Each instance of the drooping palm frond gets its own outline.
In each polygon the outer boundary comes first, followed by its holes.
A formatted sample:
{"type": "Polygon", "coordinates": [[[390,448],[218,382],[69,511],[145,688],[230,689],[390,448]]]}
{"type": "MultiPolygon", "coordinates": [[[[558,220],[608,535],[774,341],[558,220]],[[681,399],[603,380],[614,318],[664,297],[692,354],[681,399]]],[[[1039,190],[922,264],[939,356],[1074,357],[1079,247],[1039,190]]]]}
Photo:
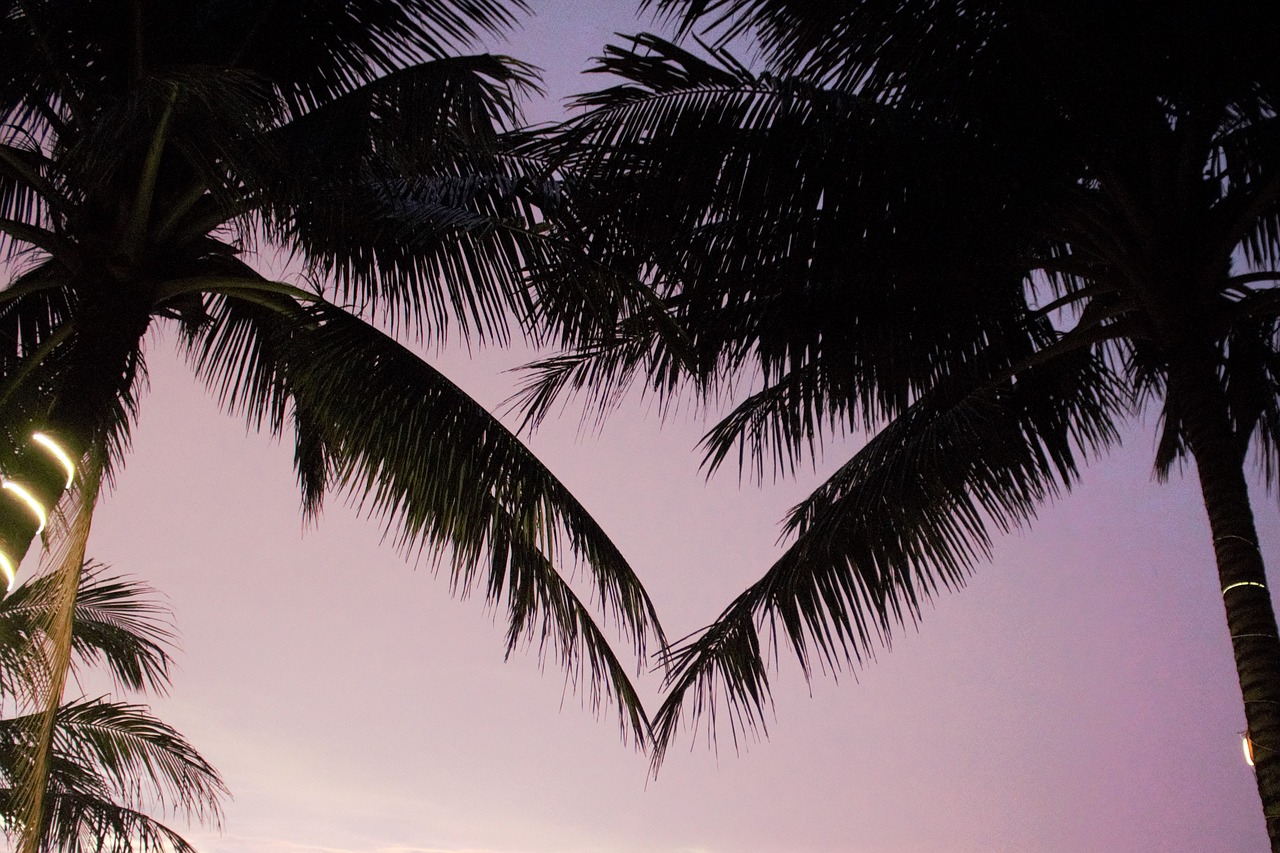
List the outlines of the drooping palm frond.
{"type": "MultiPolygon", "coordinates": [[[[39,850],[131,851],[192,850],[177,832],[142,810],[145,805],[158,806],[164,812],[216,823],[220,816],[219,800],[227,791],[217,773],[176,730],[151,716],[144,707],[86,698],[58,708],[39,850]]],[[[19,796],[13,780],[36,749],[31,737],[37,722],[32,716],[0,719],[0,810],[11,828],[17,824],[19,796]]]]}
{"type": "MultiPolygon", "coordinates": [[[[1031,520],[1041,505],[1076,482],[1081,461],[1105,451],[1117,441],[1116,422],[1130,412],[1132,404],[1123,386],[1099,357],[1082,351],[1075,356],[1019,371],[1013,379],[979,375],[945,381],[879,432],[816,491],[791,511],[786,528],[796,539],[762,579],[739,596],[704,632],[667,652],[669,693],[655,718],[655,771],[684,720],[707,723],[714,734],[718,706],[724,709],[733,739],[762,725],[769,694],[767,671],[770,645],[782,639],[792,646],[807,676],[815,666],[833,672],[874,658],[876,646],[890,646],[895,629],[919,620],[921,604],[940,591],[961,588],[976,562],[990,556],[991,526],[1004,533],[1031,520]]],[[[732,418],[708,438],[714,452],[730,441],[745,440],[732,418]]]]}
{"type": "Polygon", "coordinates": [[[58,712],[55,749],[82,764],[96,767],[114,795],[129,805],[149,796],[165,811],[187,814],[202,821],[216,821],[220,813],[218,802],[226,790],[216,772],[176,730],[151,716],[143,706],[123,704],[96,699],[78,701],[63,705],[58,712]]]}
{"type": "MultiPolygon", "coordinates": [[[[42,835],[44,846],[41,853],[176,853],[199,853],[178,831],[146,813],[114,804],[110,801],[68,786],[67,792],[58,794],[49,804],[49,818],[42,835]]],[[[57,773],[59,779],[65,774],[57,773]]]]}
{"type": "Polygon", "coordinates": [[[499,421],[411,351],[358,318],[317,299],[308,307],[281,298],[253,303],[225,294],[214,307],[215,322],[188,342],[191,362],[228,408],[279,435],[291,419],[298,442],[295,460],[307,512],[317,512],[324,491],[343,492],[362,510],[383,520],[395,544],[407,553],[449,562],[452,588],[461,594],[481,589],[493,604],[506,598],[510,619],[507,639],[511,648],[540,622],[543,645],[553,649],[573,679],[582,673],[589,695],[614,697],[627,726],[640,743],[647,738],[647,722],[636,693],[603,636],[555,567],[583,566],[589,571],[599,606],[643,657],[648,640],[664,641],[651,601],[617,549],[576,500],[499,421]]]}
{"type": "MultiPolygon", "coordinates": [[[[166,689],[172,640],[167,612],[145,584],[112,574],[100,564],[82,563],[80,584],[68,585],[65,572],[46,573],[19,586],[0,605],[0,685],[8,717],[0,719],[0,819],[8,835],[29,850],[114,851],[144,853],[192,849],[180,835],[147,812],[152,811],[217,823],[225,787],[216,772],[176,730],[151,716],[144,707],[98,699],[82,699],[63,704],[59,675],[73,666],[105,666],[121,689],[166,689]],[[31,708],[30,713],[12,715],[14,708],[31,708]]],[[[68,535],[64,561],[76,559],[83,536],[68,535]]]]}
{"type": "MultiPolygon", "coordinates": [[[[507,646],[508,655],[524,642],[537,647],[540,656],[554,656],[566,672],[566,680],[576,689],[583,689],[585,704],[597,714],[605,700],[618,702],[620,732],[624,742],[633,737],[638,748],[648,748],[651,737],[651,723],[625,667],[612,650],[606,637],[591,616],[591,612],[524,530],[524,541],[495,542],[488,579],[475,579],[474,586],[484,583],[486,597],[494,604],[505,599],[508,616],[507,646]]],[[[665,646],[665,638],[656,629],[657,640],[665,646]]],[[[514,531],[502,531],[498,536],[509,536],[514,531]]]]}
{"type": "MultiPolygon", "coordinates": [[[[110,573],[105,565],[88,561],[84,566],[74,605],[72,644],[75,666],[105,666],[121,689],[163,692],[167,687],[171,659],[167,647],[173,639],[165,620],[167,611],[151,597],[151,590],[145,583],[110,573]]],[[[49,609],[55,585],[51,575],[40,575],[17,587],[0,602],[0,694],[13,699],[22,693],[9,678],[21,675],[29,661],[24,649],[43,628],[43,621],[49,609]]]]}
{"type": "MultiPolygon", "coordinates": [[[[345,491],[361,509],[384,520],[396,545],[410,552],[447,553],[455,590],[484,589],[494,602],[505,592],[511,598],[513,638],[534,612],[554,634],[567,666],[584,655],[593,661],[613,658],[598,630],[585,630],[580,607],[567,598],[563,583],[548,567],[580,565],[588,572],[600,607],[617,625],[643,661],[647,640],[664,641],[651,601],[618,550],[581,505],[500,422],[412,352],[356,318],[325,304],[309,309],[313,326],[292,340],[284,369],[290,393],[324,444],[332,489],[345,491]]],[[[619,700],[622,715],[636,724],[635,737],[646,737],[634,691],[614,665],[600,668],[592,664],[591,683],[619,700]]]]}

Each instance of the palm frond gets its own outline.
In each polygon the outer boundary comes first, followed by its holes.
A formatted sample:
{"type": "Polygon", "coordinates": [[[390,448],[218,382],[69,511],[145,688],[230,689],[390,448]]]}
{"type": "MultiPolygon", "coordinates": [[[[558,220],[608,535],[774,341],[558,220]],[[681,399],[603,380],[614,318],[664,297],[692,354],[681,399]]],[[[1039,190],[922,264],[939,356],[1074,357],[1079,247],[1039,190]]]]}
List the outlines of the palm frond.
{"type": "Polygon", "coordinates": [[[317,276],[332,281],[337,300],[383,314],[394,324],[441,342],[452,325],[468,338],[474,330],[485,337],[504,341],[511,316],[524,320],[531,312],[522,284],[522,270],[547,251],[536,231],[547,192],[537,166],[515,150],[523,135],[504,133],[518,119],[515,106],[519,93],[534,86],[528,67],[503,57],[478,56],[443,59],[395,72],[330,103],[280,129],[276,142],[289,163],[288,180],[278,181],[267,196],[268,236],[305,258],[317,276]]]}
{"type": "Polygon", "coordinates": [[[976,561],[989,557],[991,525],[1004,532],[1031,521],[1039,506],[1076,481],[1080,459],[1102,452],[1118,440],[1114,424],[1132,405],[1120,384],[1097,355],[1079,353],[1017,373],[1015,380],[954,380],[922,398],[878,433],[854,457],[790,513],[787,528],[797,538],[763,578],[738,597],[706,631],[667,652],[669,695],[655,717],[655,769],[688,714],[694,725],[705,721],[714,735],[718,710],[727,714],[733,740],[763,725],[762,713],[768,701],[767,651],[758,626],[767,624],[772,645],[779,630],[794,649],[806,676],[815,666],[834,671],[869,660],[879,645],[889,646],[896,627],[919,621],[922,603],[940,591],[961,588],[976,561]]]}
{"type": "Polygon", "coordinates": [[[89,793],[59,792],[50,796],[48,824],[42,835],[41,853],[161,853],[197,853],[196,849],[175,830],[146,813],[125,807],[89,793]]]}
{"type": "Polygon", "coordinates": [[[37,226],[49,223],[49,206],[60,207],[60,195],[43,173],[51,166],[50,161],[28,141],[20,137],[0,145],[0,218],[37,226]]]}
{"type": "MultiPolygon", "coordinates": [[[[490,572],[486,582],[486,596],[492,603],[506,599],[508,618],[507,644],[509,656],[523,641],[538,647],[539,656],[552,655],[565,670],[568,682],[575,688],[585,690],[585,702],[597,714],[606,700],[618,703],[620,733],[624,742],[632,738],[637,748],[646,748],[651,736],[650,722],[626,669],[611,648],[607,638],[595,622],[590,611],[538,547],[525,529],[523,541],[504,540],[510,531],[502,531],[491,549],[490,572]]],[[[520,529],[515,525],[510,525],[511,532],[520,529]]]]}
{"type": "Polygon", "coordinates": [[[60,706],[55,726],[55,748],[82,765],[95,768],[121,803],[137,805],[141,800],[154,799],[163,809],[216,823],[220,816],[219,799],[227,791],[216,771],[175,729],[151,716],[144,706],[105,701],[85,699],[60,706]]]}
{"type": "MultiPolygon", "coordinates": [[[[518,107],[523,97],[537,91],[537,79],[531,67],[509,57],[485,54],[444,58],[395,70],[282,125],[272,136],[284,150],[291,166],[301,172],[303,181],[333,176],[333,169],[369,168],[385,170],[390,174],[414,174],[426,169],[448,170],[450,164],[490,161],[500,152],[498,133],[518,127],[522,120],[518,107]]],[[[297,173],[285,176],[284,180],[298,179],[297,173]]]]}
{"type": "Polygon", "coordinates": [[[482,35],[506,33],[528,7],[520,0],[408,0],[399,4],[362,0],[354,3],[331,0],[312,0],[306,3],[264,7],[255,15],[246,15],[238,8],[226,14],[250,25],[238,27],[236,20],[220,20],[224,33],[235,39],[243,32],[238,64],[272,81],[296,115],[340,96],[395,68],[441,58],[470,48],[482,35]],[[274,32],[293,32],[286,45],[271,36],[274,32]]]}
{"type": "MultiPolygon", "coordinates": [[[[174,638],[167,622],[168,610],[154,599],[152,589],[142,582],[111,574],[105,565],[89,561],[84,563],[72,615],[72,635],[73,667],[105,665],[121,689],[161,691],[166,690],[171,660],[168,649],[174,638]]],[[[6,639],[0,646],[0,679],[22,671],[25,658],[20,647],[40,633],[57,588],[56,575],[38,575],[18,586],[0,602],[0,635],[6,639]]]]}
{"type": "Polygon", "coordinates": [[[191,365],[228,412],[246,418],[251,429],[267,429],[274,438],[282,435],[291,419],[293,427],[296,470],[301,491],[304,516],[310,520],[318,515],[329,487],[333,462],[322,423],[290,392],[285,365],[293,337],[304,334],[314,321],[294,297],[265,290],[242,294],[232,290],[211,297],[207,307],[210,322],[190,329],[183,342],[191,365]]]}
{"type": "MultiPolygon", "coordinates": [[[[631,49],[612,47],[600,68],[627,76],[627,84],[586,97],[593,109],[562,127],[546,151],[570,175],[570,227],[582,222],[584,258],[663,297],[673,325],[689,330],[691,361],[702,378],[750,368],[770,383],[821,358],[846,389],[858,389],[860,418],[870,424],[892,416],[943,375],[945,364],[972,358],[986,345],[988,317],[1019,317],[1040,214],[1010,192],[1014,178],[1005,160],[979,142],[929,120],[895,111],[859,96],[819,88],[798,80],[751,75],[722,53],[711,63],[653,36],[641,36],[631,49]],[[959,218],[949,199],[965,197],[966,214],[959,218]]],[[[577,293],[557,286],[565,280],[533,270],[546,314],[568,316],[579,337],[567,343],[607,364],[613,336],[632,323],[655,334],[652,316],[609,313],[585,306],[577,293]],[[582,320],[594,310],[600,326],[582,320]]],[[[528,392],[548,398],[549,385],[528,392]]],[[[563,374],[547,374],[548,382],[562,382],[563,374]]],[[[613,359],[629,371],[636,362],[613,359]]]]}
{"type": "MultiPolygon", "coordinates": [[[[57,714],[39,850],[91,850],[132,851],[193,850],[187,842],[175,831],[140,809],[146,804],[217,824],[220,817],[220,800],[227,792],[216,771],[172,728],[152,717],[144,707],[95,699],[84,699],[61,706],[57,714]]],[[[35,717],[13,717],[0,721],[0,813],[17,828],[19,790],[11,786],[35,748],[33,733],[39,727],[35,717]]]]}
{"type": "Polygon", "coordinates": [[[103,564],[86,562],[73,613],[73,647],[81,665],[106,667],[118,686],[123,689],[164,693],[168,685],[171,659],[168,649],[175,639],[168,621],[168,609],[156,599],[154,590],[144,582],[109,573],[103,564]]]}
{"type": "MultiPolygon", "coordinates": [[[[323,303],[309,310],[314,325],[290,341],[291,353],[285,362],[288,390],[313,427],[322,433],[332,465],[331,486],[345,490],[362,509],[385,520],[396,545],[415,554],[426,548],[450,554],[451,582],[459,592],[484,587],[495,601],[507,578],[517,579],[522,605],[512,611],[513,625],[528,622],[527,608],[537,601],[547,624],[556,627],[565,664],[573,664],[568,651],[581,643],[597,647],[599,634],[580,633],[556,613],[568,613],[547,566],[580,563],[590,574],[601,610],[619,626],[642,659],[648,638],[663,639],[652,604],[628,564],[588,513],[513,434],[463,392],[410,351],[361,320],[323,303]]],[[[629,685],[612,682],[612,672],[593,668],[592,678],[601,678],[604,691],[619,697],[633,695],[629,685]]]]}
{"type": "Polygon", "coordinates": [[[482,36],[507,32],[527,8],[520,0],[409,0],[393,3],[376,0],[305,0],[284,4],[264,4],[251,9],[239,3],[170,4],[144,8],[136,19],[108,2],[29,0],[6,15],[0,38],[14,60],[0,81],[0,104],[20,103],[28,91],[48,100],[50,92],[78,107],[149,72],[195,65],[228,67],[253,74],[266,82],[294,115],[300,115],[391,70],[468,49],[482,36]]]}
{"type": "Polygon", "coordinates": [[[292,418],[296,443],[295,460],[307,512],[317,512],[324,491],[342,491],[363,510],[384,520],[395,544],[408,554],[449,554],[452,589],[461,594],[482,588],[493,604],[506,597],[510,616],[508,640],[513,645],[541,620],[541,647],[553,649],[574,680],[581,671],[593,706],[602,695],[617,699],[627,727],[641,740],[647,724],[635,694],[601,632],[555,569],[556,564],[584,565],[591,574],[600,609],[620,627],[642,658],[648,639],[664,640],[651,603],[622,555],[586,511],[508,429],[415,354],[362,320],[321,301],[307,308],[285,298],[251,302],[226,293],[210,306],[215,322],[189,340],[191,362],[229,410],[248,416],[251,425],[280,434],[292,418]]]}

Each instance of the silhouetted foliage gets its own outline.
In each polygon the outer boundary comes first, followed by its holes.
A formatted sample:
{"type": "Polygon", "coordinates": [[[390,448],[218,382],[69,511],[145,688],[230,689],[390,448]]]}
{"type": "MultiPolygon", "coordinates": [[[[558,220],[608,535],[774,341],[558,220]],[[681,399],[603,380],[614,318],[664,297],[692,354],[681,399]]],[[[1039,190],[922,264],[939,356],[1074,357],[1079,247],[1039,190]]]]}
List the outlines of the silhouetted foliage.
{"type": "MultiPolygon", "coordinates": [[[[54,723],[53,748],[37,849],[67,853],[194,853],[194,848],[176,831],[152,815],[155,810],[218,824],[221,798],[228,793],[217,772],[176,730],[152,716],[146,706],[87,696],[59,706],[54,723]]],[[[39,739],[41,679],[48,677],[44,652],[50,640],[45,631],[50,614],[59,604],[55,579],[44,574],[18,587],[0,603],[0,701],[6,713],[0,720],[0,825],[11,840],[22,831],[25,812],[20,784],[35,759],[39,739]]],[[[164,692],[169,685],[171,635],[167,611],[143,583],[109,574],[102,565],[85,564],[73,615],[74,665],[105,668],[118,690],[164,692]]]]}
{"type": "MultiPolygon", "coordinates": [[[[1280,816],[1280,649],[1243,471],[1249,452],[1272,487],[1280,474],[1280,117],[1280,63],[1275,62],[1280,7],[1268,2],[1157,3],[1087,0],[1050,4],[921,0],[655,0],[651,5],[702,40],[700,50],[646,34],[607,49],[594,70],[614,75],[614,85],[579,99],[583,109],[539,148],[573,180],[573,204],[562,220],[582,247],[577,258],[541,271],[565,352],[538,365],[522,398],[532,424],[563,394],[580,392],[603,410],[636,381],[667,402],[692,390],[711,399],[752,379],[758,387],[705,437],[708,470],[732,459],[755,476],[786,474],[834,433],[869,434],[866,445],[786,518],[790,543],[778,561],[706,630],[670,650],[669,696],[655,720],[658,762],[686,715],[741,732],[763,725],[771,640],[780,629],[807,671],[862,662],[940,590],[959,588],[996,534],[1025,524],[1048,499],[1072,486],[1084,461],[1116,445],[1119,425],[1148,410],[1159,415],[1158,473],[1194,459],[1209,515],[1266,813],[1280,816]],[[727,52],[746,41],[766,69],[754,72],[727,52]],[[584,274],[614,287],[612,300],[579,283],[584,274]]],[[[1268,829],[1280,844],[1280,817],[1268,829]]]]}

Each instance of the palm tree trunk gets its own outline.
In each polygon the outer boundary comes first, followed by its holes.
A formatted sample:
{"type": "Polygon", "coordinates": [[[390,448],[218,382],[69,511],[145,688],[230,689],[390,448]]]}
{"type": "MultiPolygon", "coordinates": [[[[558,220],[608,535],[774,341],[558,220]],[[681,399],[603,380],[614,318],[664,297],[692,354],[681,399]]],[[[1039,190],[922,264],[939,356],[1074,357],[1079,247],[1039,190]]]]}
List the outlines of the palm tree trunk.
{"type": "Polygon", "coordinates": [[[79,500],[74,517],[63,536],[63,552],[55,574],[56,580],[48,595],[49,612],[44,616],[43,631],[47,642],[37,651],[46,670],[41,686],[44,695],[37,697],[35,743],[31,760],[13,781],[21,807],[18,840],[18,853],[39,853],[48,824],[48,788],[53,759],[55,728],[71,663],[74,627],[74,615],[92,519],[101,481],[102,458],[91,458],[81,482],[79,500]]]}
{"type": "Polygon", "coordinates": [[[1189,449],[1194,457],[1211,531],[1223,600],[1244,704],[1248,738],[1251,742],[1257,782],[1273,853],[1280,853],[1280,639],[1251,508],[1244,469],[1246,447],[1232,428],[1223,391],[1210,361],[1171,370],[1169,381],[1170,400],[1182,421],[1189,449]]]}
{"type": "Polygon", "coordinates": [[[76,443],[76,454],[83,454],[96,444],[110,426],[119,397],[133,382],[141,349],[141,341],[151,322],[151,304],[141,287],[127,282],[119,282],[106,287],[95,287],[82,297],[76,312],[76,324],[67,371],[60,381],[57,396],[48,415],[51,427],[66,432],[68,440],[76,443]]]}

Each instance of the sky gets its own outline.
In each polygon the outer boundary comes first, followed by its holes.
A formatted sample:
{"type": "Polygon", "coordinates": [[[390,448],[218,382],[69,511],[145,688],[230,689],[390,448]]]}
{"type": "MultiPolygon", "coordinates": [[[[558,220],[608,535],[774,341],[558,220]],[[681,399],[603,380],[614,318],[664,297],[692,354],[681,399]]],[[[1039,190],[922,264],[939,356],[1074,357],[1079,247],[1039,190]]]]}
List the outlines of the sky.
{"type": "MultiPolygon", "coordinates": [[[[1266,847],[1254,780],[1239,751],[1243,717],[1204,515],[1192,476],[1157,485],[1150,474],[1155,424],[1134,423],[1122,450],[1090,466],[1078,490],[1045,509],[1034,526],[1002,539],[965,591],[940,598],[870,667],[806,684],[793,660],[782,656],[768,738],[742,745],[682,741],[653,781],[645,757],[620,741],[615,717],[586,710],[555,667],[521,651],[504,660],[503,626],[480,600],[454,601],[444,579],[404,561],[382,538],[382,529],[333,499],[318,527],[303,528],[289,449],[247,431],[194,382],[165,337],[148,345],[151,382],[126,468],[96,514],[89,553],[156,586],[171,603],[182,646],[170,696],[148,700],[219,768],[233,793],[221,832],[193,827],[188,835],[204,853],[776,853],[955,851],[1243,851],[1266,847]]],[[[773,562],[782,514],[843,458],[837,445],[806,478],[760,487],[726,471],[706,482],[696,445],[708,423],[689,413],[664,422],[639,399],[626,402],[599,433],[582,433],[574,407],[530,439],[531,446],[614,537],[648,588],[671,638],[697,630],[773,562]]],[[[534,119],[557,115],[556,98],[597,84],[575,75],[615,32],[645,29],[630,0],[534,0],[535,17],[500,50],[544,67],[553,99],[530,107],[534,119]]],[[[431,362],[491,408],[507,397],[526,353],[452,350],[430,354],[431,362]]],[[[1274,495],[1255,494],[1265,555],[1276,555],[1280,537],[1274,495]]],[[[641,689],[655,697],[658,678],[646,674],[641,689]]]]}

